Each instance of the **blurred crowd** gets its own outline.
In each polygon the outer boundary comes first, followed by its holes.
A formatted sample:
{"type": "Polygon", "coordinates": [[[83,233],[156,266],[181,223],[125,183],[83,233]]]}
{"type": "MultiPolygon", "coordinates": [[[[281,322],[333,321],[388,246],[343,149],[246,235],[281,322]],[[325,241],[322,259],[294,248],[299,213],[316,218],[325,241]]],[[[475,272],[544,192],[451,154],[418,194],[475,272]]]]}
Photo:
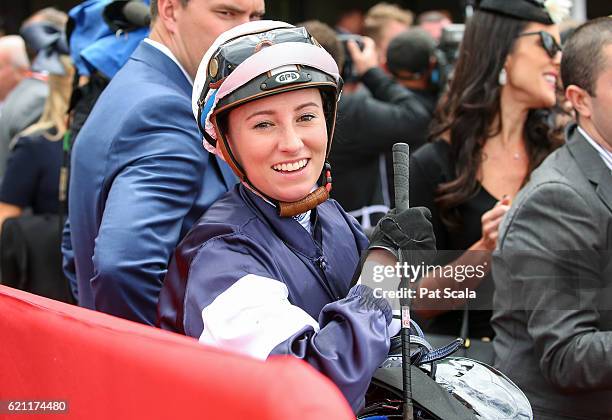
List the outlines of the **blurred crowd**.
{"type": "MultiPolygon", "coordinates": [[[[603,17],[583,25],[559,17],[534,0],[484,0],[465,24],[455,22],[447,10],[431,10],[417,15],[395,4],[380,2],[368,10],[345,8],[332,26],[315,20],[300,23],[334,59],[344,82],[329,159],[333,198],[356,220],[367,235],[395,205],[392,146],[400,141],[410,146],[409,205],[429,208],[438,254],[433,263],[444,266],[484,266],[486,275],[463,280],[434,273],[425,274],[414,287],[475,292],[433,299],[417,298],[412,301],[412,313],[433,343],[443,345],[456,336],[465,339],[463,354],[497,366],[527,393],[537,418],[603,418],[612,415],[612,314],[606,298],[612,287],[612,20],[603,17]]],[[[264,1],[234,0],[209,9],[207,0],[86,1],[66,14],[51,7],[39,10],[22,23],[19,35],[0,36],[0,267],[3,284],[155,326],[159,296],[174,248],[208,207],[238,182],[226,163],[205,152],[192,113],[192,88],[201,58],[219,34],[242,23],[261,18],[265,11],[264,1]]]]}

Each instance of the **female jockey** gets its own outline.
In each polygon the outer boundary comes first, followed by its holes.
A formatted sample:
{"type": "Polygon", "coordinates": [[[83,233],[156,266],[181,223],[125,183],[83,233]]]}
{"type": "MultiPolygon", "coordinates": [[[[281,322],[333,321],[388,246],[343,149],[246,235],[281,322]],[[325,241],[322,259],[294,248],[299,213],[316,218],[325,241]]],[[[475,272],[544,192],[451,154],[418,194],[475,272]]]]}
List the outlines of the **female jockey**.
{"type": "MultiPolygon", "coordinates": [[[[282,22],[258,21],[242,25],[221,35],[203,57],[194,85],[193,107],[207,150],[222,157],[241,180],[240,184],[214,204],[191,230],[177,248],[166,277],[159,304],[160,327],[199,338],[200,342],[263,359],[274,354],[292,355],[305,360],[336,383],[355,411],[359,409],[373,373],[388,354],[390,336],[397,332],[389,303],[364,285],[350,286],[362,252],[368,248],[368,242],[356,221],[327,195],[331,185],[331,170],[327,162],[336,116],[336,106],[342,84],[335,61],[305,30],[282,22]]],[[[410,209],[401,213],[388,215],[399,237],[432,248],[434,243],[431,225],[425,209],[410,209]]],[[[396,249],[396,243],[379,230],[370,248],[396,249]]],[[[368,261],[381,254],[390,255],[386,250],[369,250],[368,261]]]]}

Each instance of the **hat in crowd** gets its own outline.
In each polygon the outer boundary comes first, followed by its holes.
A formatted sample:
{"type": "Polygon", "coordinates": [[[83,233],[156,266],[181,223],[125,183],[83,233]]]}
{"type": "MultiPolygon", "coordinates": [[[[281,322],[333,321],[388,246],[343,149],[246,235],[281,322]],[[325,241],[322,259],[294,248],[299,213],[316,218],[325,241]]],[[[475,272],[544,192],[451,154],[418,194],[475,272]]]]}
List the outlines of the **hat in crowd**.
{"type": "Polygon", "coordinates": [[[40,72],[47,72],[51,74],[61,75],[65,75],[65,69],[60,60],[60,55],[65,55],[69,54],[69,50],[64,29],[52,23],[44,21],[36,21],[23,26],[20,31],[20,34],[29,48],[36,52],[36,56],[31,66],[33,71],[40,72]]]}
{"type": "Polygon", "coordinates": [[[572,3],[570,0],[482,0],[479,7],[480,10],[524,20],[536,22],[549,25],[558,23],[565,19],[569,14],[572,3]]]}
{"type": "Polygon", "coordinates": [[[389,72],[394,73],[404,71],[417,74],[421,74],[429,70],[430,60],[436,49],[436,42],[431,35],[421,28],[412,28],[394,37],[389,44],[387,51],[387,65],[389,72]]]}

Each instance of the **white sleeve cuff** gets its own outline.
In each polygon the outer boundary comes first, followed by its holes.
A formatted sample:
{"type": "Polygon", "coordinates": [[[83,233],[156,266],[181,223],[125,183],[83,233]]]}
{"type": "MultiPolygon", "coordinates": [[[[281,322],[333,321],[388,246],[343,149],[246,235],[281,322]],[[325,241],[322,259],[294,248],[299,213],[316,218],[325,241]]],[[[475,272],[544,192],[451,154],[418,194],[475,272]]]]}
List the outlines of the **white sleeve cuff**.
{"type": "Polygon", "coordinates": [[[318,332],[319,328],[318,322],[302,309],[291,304],[288,299],[288,290],[285,284],[280,281],[257,275],[249,274],[240,279],[216,298],[211,304],[202,310],[204,329],[199,339],[201,343],[248,355],[260,359],[266,359],[272,350],[278,345],[306,326],[311,326],[318,332]]]}

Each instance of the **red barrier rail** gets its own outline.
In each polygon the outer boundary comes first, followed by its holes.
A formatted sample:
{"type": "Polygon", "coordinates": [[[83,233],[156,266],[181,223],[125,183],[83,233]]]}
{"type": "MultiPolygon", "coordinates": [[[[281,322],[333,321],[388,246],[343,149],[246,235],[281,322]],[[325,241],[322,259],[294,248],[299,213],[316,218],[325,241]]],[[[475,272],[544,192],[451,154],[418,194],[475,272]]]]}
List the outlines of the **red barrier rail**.
{"type": "Polygon", "coordinates": [[[203,346],[193,339],[9,288],[0,285],[0,418],[13,419],[26,418],[35,411],[52,414],[54,418],[91,420],[158,419],[349,419],[354,417],[342,394],[329,380],[302,361],[289,357],[275,357],[263,362],[203,346]],[[65,414],[44,405],[42,411],[40,401],[66,402],[65,414]],[[10,414],[8,402],[13,402],[10,414]]]}

